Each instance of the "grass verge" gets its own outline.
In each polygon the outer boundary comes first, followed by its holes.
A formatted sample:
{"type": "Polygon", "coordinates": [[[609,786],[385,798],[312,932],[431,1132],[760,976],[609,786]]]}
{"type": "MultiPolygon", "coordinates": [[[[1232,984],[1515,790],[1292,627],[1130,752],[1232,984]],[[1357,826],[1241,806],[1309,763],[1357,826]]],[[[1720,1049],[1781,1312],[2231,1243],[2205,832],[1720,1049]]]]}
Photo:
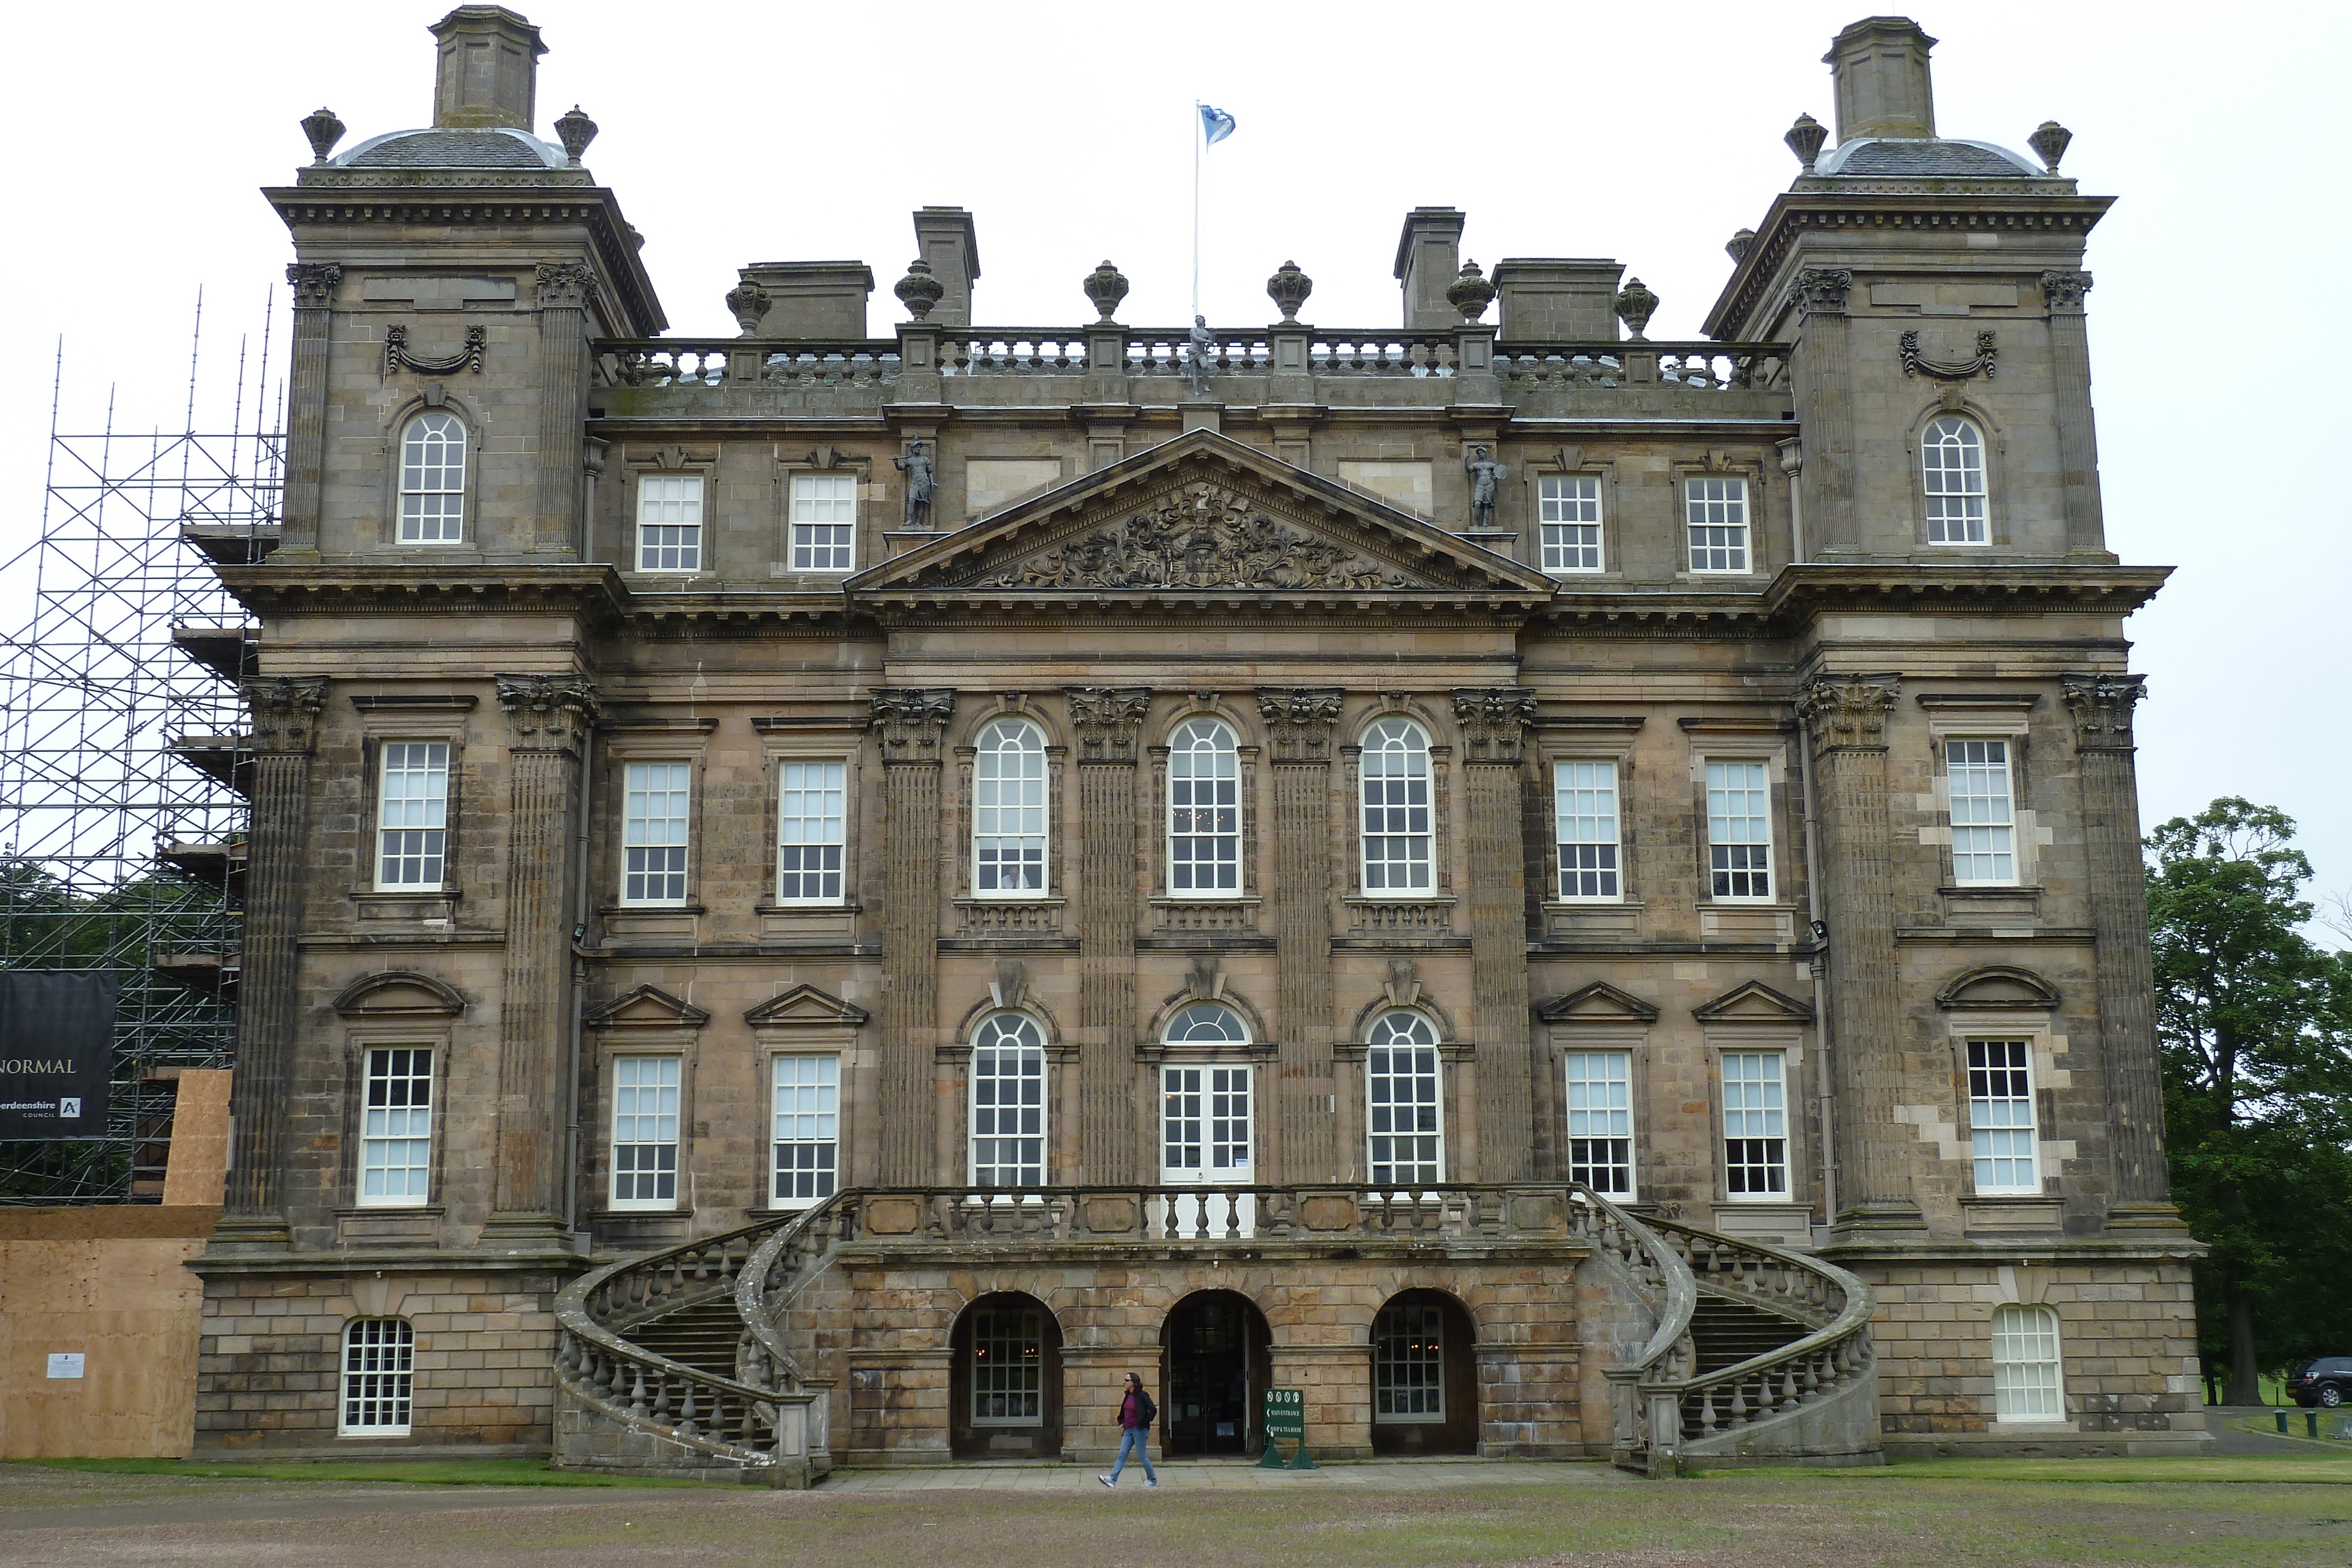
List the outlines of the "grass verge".
{"type": "Polygon", "coordinates": [[[686,1479],[562,1471],[534,1459],[207,1461],[132,1458],[49,1458],[26,1461],[43,1468],[97,1473],[325,1482],[377,1482],[415,1485],[576,1488],[660,1488],[701,1487],[709,1483],[686,1479]]]}
{"type": "Polygon", "coordinates": [[[1836,1469],[1765,1469],[1706,1472],[1709,1476],[1814,1481],[1903,1482],[1929,1479],[1977,1481],[2045,1481],[2098,1483],[2290,1483],[2352,1486],[2352,1457],[2341,1456],[2336,1445],[2313,1445],[2311,1454],[2159,1458],[1892,1458],[1886,1466],[1836,1469]]]}

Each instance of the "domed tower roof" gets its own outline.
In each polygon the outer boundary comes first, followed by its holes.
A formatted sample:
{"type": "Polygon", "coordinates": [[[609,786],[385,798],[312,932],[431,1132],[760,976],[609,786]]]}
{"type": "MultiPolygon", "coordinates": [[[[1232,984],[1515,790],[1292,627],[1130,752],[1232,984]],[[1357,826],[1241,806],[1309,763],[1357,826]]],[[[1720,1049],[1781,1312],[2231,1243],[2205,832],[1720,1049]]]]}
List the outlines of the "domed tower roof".
{"type": "Polygon", "coordinates": [[[331,159],[331,166],[353,169],[442,168],[563,169],[569,161],[563,148],[513,127],[456,128],[437,126],[390,131],[367,139],[331,159]]]}

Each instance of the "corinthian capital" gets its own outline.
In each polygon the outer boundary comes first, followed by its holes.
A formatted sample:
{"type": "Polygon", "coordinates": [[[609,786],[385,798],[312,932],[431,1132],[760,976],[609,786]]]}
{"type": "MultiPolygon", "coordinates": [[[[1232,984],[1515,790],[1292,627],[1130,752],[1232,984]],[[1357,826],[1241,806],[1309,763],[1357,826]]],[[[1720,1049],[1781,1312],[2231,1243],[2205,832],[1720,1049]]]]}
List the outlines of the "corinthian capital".
{"type": "Polygon", "coordinates": [[[1137,759],[1141,727],[1150,706],[1151,693],[1145,688],[1074,687],[1066,691],[1070,723],[1078,741],[1077,761],[1081,764],[1133,764],[1137,759]]]}
{"type": "Polygon", "coordinates": [[[1885,721],[1896,697],[1899,682],[1895,674],[1822,676],[1807,685],[1797,697],[1796,709],[1811,731],[1815,749],[1824,752],[1850,748],[1883,748],[1885,745],[1885,721]]]}
{"type": "Polygon", "coordinates": [[[1521,761],[1525,727],[1532,720],[1537,705],[1534,691],[1525,687],[1457,688],[1452,694],[1454,709],[1464,740],[1464,759],[1466,764],[1497,764],[1516,766],[1521,761]]]}
{"type": "Polygon", "coordinates": [[[593,282],[587,265],[578,262],[540,263],[535,273],[536,303],[541,308],[577,308],[583,305],[593,282]]]}
{"type": "Polygon", "coordinates": [[[573,750],[598,716],[598,700],[593,685],[577,674],[541,675],[499,675],[496,677],[497,697],[510,724],[512,750],[573,750]]]}
{"type": "Polygon", "coordinates": [[[1847,299],[1853,279],[1852,273],[1847,269],[1812,268],[1801,272],[1796,282],[1801,313],[1804,316],[1843,316],[1847,311],[1847,299]]]}
{"type": "Polygon", "coordinates": [[[294,302],[297,308],[321,308],[331,304],[332,293],[341,279],[342,269],[339,264],[329,262],[297,262],[287,265],[287,277],[294,291],[294,302]]]}
{"type": "Polygon", "coordinates": [[[318,717],[329,683],[322,677],[280,677],[252,680],[244,684],[244,695],[252,714],[256,752],[263,754],[306,755],[315,747],[318,717]]]}
{"type": "Polygon", "coordinates": [[[944,729],[954,709],[956,695],[952,688],[886,688],[874,691],[870,695],[871,710],[881,735],[884,763],[938,763],[944,729]]]}
{"type": "Polygon", "coordinates": [[[1331,758],[1331,735],[1340,709],[1342,693],[1335,688],[1272,688],[1256,693],[1260,714],[1267,727],[1274,763],[1328,763],[1331,758]]]}
{"type": "Polygon", "coordinates": [[[2079,750],[2133,750],[2133,709],[2145,695],[2145,676],[2126,674],[2062,675],[2062,697],[2074,722],[2079,750]]]}
{"type": "Polygon", "coordinates": [[[2054,311],[2078,312],[2084,308],[2085,297],[2093,286],[2093,276],[2086,271],[2048,270],[2041,274],[2041,283],[2047,307],[2054,311]]]}

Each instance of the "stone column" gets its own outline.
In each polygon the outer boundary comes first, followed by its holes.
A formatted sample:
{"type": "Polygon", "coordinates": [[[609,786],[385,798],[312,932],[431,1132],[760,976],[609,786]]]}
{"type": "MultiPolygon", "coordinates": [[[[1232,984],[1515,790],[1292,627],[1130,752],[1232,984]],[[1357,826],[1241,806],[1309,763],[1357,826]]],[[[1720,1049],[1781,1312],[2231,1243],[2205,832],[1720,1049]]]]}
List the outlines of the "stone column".
{"type": "Polygon", "coordinates": [[[1474,1012],[1480,1096],[1475,1109],[1478,1132],[1478,1169],[1448,1174],[1455,1179],[1525,1182],[1536,1176],[1534,1106],[1537,1100],[1527,967],[1526,840],[1523,824],[1523,740],[1537,706],[1533,690],[1514,686],[1454,690],[1452,699],[1464,746],[1474,1012]]]}
{"type": "Polygon", "coordinates": [[[1853,274],[1845,269],[1813,268],[1802,271],[1796,281],[1802,325],[1791,371],[1799,419],[1805,433],[1807,492],[1801,503],[1813,557],[1857,553],[1863,549],[1856,509],[1850,360],[1850,324],[1846,311],[1853,274]]]}
{"type": "Polygon", "coordinates": [[[288,391],[288,449],[280,549],[287,553],[317,550],[323,486],[323,463],[331,339],[331,298],[343,269],[336,263],[296,262],[286,268],[294,297],[291,371],[288,391]]]}
{"type": "Polygon", "coordinates": [[[516,542],[539,550],[577,551],[583,525],[582,504],[586,375],[585,300],[593,282],[588,267],[581,262],[541,263],[536,273],[536,303],[539,347],[537,378],[540,399],[535,523],[531,537],[516,542]]]}
{"type": "Polygon", "coordinates": [[[1256,695],[1270,741],[1272,875],[1266,899],[1276,945],[1276,1026],[1281,1040],[1269,1092],[1261,1096],[1261,1121],[1270,1134],[1268,1182],[1337,1180],[1342,1174],[1333,1140],[1335,1079],[1330,1033],[1333,1001],[1330,942],[1331,886],[1329,804],[1333,731],[1343,695],[1337,689],[1261,690],[1256,695]]]}
{"type": "Polygon", "coordinates": [[[2053,270],[2041,274],[2052,355],[2052,373],[2068,553],[2105,554],[2104,526],[2098,480],[2084,300],[2094,280],[2088,272],[2053,270]]]}
{"type": "Polygon", "coordinates": [[[215,1245],[285,1246],[290,1238],[283,1209],[288,1109],[294,1093],[299,934],[306,874],[310,760],[328,682],[317,677],[280,677],[247,682],[244,692],[253,716],[255,758],[236,1061],[232,1105],[235,1152],[215,1245]]]}
{"type": "Polygon", "coordinates": [[[1066,691],[1070,727],[1078,741],[1077,802],[1083,834],[1077,852],[1079,883],[1076,918],[1081,953],[1078,1028],[1080,1168],[1073,1178],[1083,1185],[1125,1183],[1146,1179],[1135,1113],[1134,977],[1136,915],[1136,780],[1141,727],[1151,701],[1147,688],[1076,688],[1066,691]]]}
{"type": "Polygon", "coordinates": [[[2145,695],[2144,678],[2137,675],[2073,675],[2062,677],[2062,695],[2074,724],[2095,954],[2102,1070],[2105,1073],[2113,1168],[2110,1226],[2177,1228],[2180,1222],[2168,1196],[2145,877],[2138,822],[2132,723],[2134,706],[2145,695]]]}
{"type": "Polygon", "coordinates": [[[489,1246],[570,1245],[563,1215],[565,1083],[576,867],[575,846],[585,741],[598,716],[594,688],[576,674],[496,676],[497,696],[510,726],[505,960],[500,1005],[496,1198],[483,1240],[489,1246]]]}
{"type": "Polygon", "coordinates": [[[1909,1181],[1908,1129],[1893,1119],[1902,1076],[1885,727],[1898,688],[1895,675],[1822,676],[1803,688],[1796,703],[1814,751],[1821,841],[1812,847],[1811,874],[1822,878],[1829,934],[1829,991],[1838,1086],[1836,1129],[1841,1212],[1832,1219],[1847,1229],[1916,1228],[1922,1223],[1909,1181]]]}
{"type": "Polygon", "coordinates": [[[953,689],[878,689],[870,695],[874,720],[880,735],[885,777],[883,1001],[878,1056],[882,1138],[880,1181],[886,1185],[922,1185],[933,1179],[936,1160],[934,1115],[925,1112],[936,1103],[932,1055],[937,1022],[940,783],[943,734],[956,702],[953,689]]]}

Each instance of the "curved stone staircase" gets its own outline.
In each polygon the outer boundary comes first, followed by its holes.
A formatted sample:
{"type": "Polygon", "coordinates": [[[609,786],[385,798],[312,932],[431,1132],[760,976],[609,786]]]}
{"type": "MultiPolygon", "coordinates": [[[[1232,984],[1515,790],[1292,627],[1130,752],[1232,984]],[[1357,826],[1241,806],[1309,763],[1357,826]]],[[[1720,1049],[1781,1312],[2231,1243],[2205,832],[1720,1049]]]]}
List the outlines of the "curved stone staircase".
{"type": "Polygon", "coordinates": [[[805,1488],[830,1470],[830,1382],[800,1363],[787,1333],[791,1305],[850,1241],[1110,1241],[1215,1246],[1287,1237],[1343,1243],[1349,1235],[1439,1241],[1562,1237],[1588,1247],[1630,1287],[1650,1323],[1647,1342],[1606,1375],[1612,1386],[1613,1460],[1655,1477],[1708,1466],[1764,1463],[1862,1464],[1879,1460],[1876,1378],[1868,1327],[1874,1298],[1861,1280],[1822,1260],[1670,1221],[1636,1218],[1579,1184],[1523,1184],[1398,1192],[1361,1187],[961,1189],[943,1187],[860,1189],[838,1194],[814,1207],[591,1270],[560,1293],[556,1461],[566,1468],[713,1476],[805,1488]]]}

